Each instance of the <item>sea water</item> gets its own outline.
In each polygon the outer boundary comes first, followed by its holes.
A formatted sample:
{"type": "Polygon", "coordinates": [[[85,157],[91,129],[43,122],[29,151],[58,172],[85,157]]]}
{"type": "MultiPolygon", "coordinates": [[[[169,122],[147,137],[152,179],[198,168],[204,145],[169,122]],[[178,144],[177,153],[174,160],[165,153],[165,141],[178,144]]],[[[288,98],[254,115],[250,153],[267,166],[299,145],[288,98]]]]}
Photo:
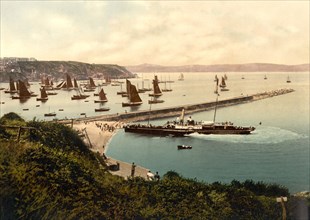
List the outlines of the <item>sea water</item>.
{"type": "MultiPolygon", "coordinates": [[[[286,83],[286,74],[275,74],[267,75],[268,79],[263,81],[263,74],[253,73],[246,76],[242,81],[239,74],[235,74],[228,77],[227,84],[232,91],[220,93],[220,98],[229,96],[230,92],[236,95],[256,92],[280,88],[293,88],[296,92],[244,104],[217,109],[216,121],[230,121],[237,125],[255,126],[256,130],[250,135],[208,135],[194,134],[184,137],[160,137],[130,133],[119,131],[109,144],[107,155],[130,163],[134,162],[153,171],[157,171],[162,175],[171,170],[175,171],[185,177],[191,178],[210,183],[217,181],[229,184],[234,179],[241,181],[248,179],[270,183],[276,183],[288,187],[291,192],[309,190],[309,81],[308,73],[289,75],[292,81],[291,85],[286,83]],[[177,145],[182,144],[193,146],[191,150],[177,150],[177,145]]],[[[192,80],[191,88],[182,92],[194,99],[200,97],[210,97],[205,91],[209,88],[199,88],[192,80]]],[[[212,120],[214,111],[206,111],[190,115],[195,120],[212,120]]],[[[154,124],[162,124],[169,120],[174,120],[174,118],[150,121],[154,124]]],[[[176,96],[172,98],[175,103],[182,104],[181,97],[176,96]]],[[[189,79],[192,75],[186,74],[185,79],[189,79]]]]}
{"type": "MultiPolygon", "coordinates": [[[[227,183],[235,179],[241,181],[248,179],[280,184],[289,188],[291,192],[309,190],[309,73],[262,73],[226,73],[228,77],[227,84],[229,91],[220,93],[219,100],[283,88],[293,88],[296,92],[244,104],[217,109],[216,122],[230,121],[237,125],[257,127],[252,135],[204,135],[194,134],[184,137],[159,137],[128,133],[120,130],[110,142],[106,152],[107,156],[131,163],[132,162],[158,172],[162,175],[168,171],[173,170],[186,177],[193,178],[210,183],[216,181],[227,183]],[[177,150],[177,144],[192,145],[192,150],[177,150]],[[285,79],[289,75],[292,82],[288,84],[285,79]],[[264,74],[268,79],[264,81],[264,74]],[[242,75],[246,79],[241,79],[242,75]]],[[[159,80],[174,80],[171,84],[159,84],[160,88],[169,87],[174,91],[165,93],[159,98],[164,100],[164,103],[149,106],[147,102],[150,98],[147,93],[140,94],[143,104],[137,107],[122,107],[121,103],[128,99],[115,94],[121,90],[120,86],[106,86],[102,87],[107,94],[108,102],[102,105],[93,102],[99,98],[90,93],[90,97],[85,100],[71,100],[71,96],[77,93],[73,90],[69,91],[57,90],[58,95],[49,97],[48,101],[44,103],[36,101],[36,98],[31,98],[26,101],[12,100],[10,95],[0,91],[0,116],[12,111],[16,112],[29,121],[35,118],[41,120],[46,120],[83,117],[81,113],[91,116],[104,114],[119,113],[141,110],[153,109],[214,101],[216,97],[214,93],[215,85],[214,78],[216,74],[220,79],[224,73],[184,73],[185,81],[178,81],[179,73],[158,73],[159,80]],[[100,106],[111,108],[109,112],[100,113],[93,111],[100,106]],[[56,117],[48,118],[44,117],[44,113],[53,112],[57,113],[56,117]]],[[[155,74],[151,73],[139,73],[140,78],[130,79],[133,84],[140,88],[144,79],[144,87],[152,87],[151,81],[155,74]]],[[[197,113],[190,116],[198,121],[208,121],[213,120],[214,110],[197,113]]],[[[32,82],[31,90],[38,95],[40,86],[38,82],[32,82]]],[[[171,119],[153,120],[150,123],[160,125],[171,119]]],[[[1,83],[0,87],[8,88],[8,83],[1,83]]],[[[125,90],[125,83],[121,88],[125,90]]]]}

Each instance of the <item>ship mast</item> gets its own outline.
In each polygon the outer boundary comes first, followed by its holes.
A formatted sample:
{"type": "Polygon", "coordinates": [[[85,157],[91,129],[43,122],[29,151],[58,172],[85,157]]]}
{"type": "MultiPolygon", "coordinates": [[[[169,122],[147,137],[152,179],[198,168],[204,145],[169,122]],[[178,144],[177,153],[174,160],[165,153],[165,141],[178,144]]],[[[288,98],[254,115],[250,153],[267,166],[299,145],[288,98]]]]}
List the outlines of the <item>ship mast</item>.
{"type": "Polygon", "coordinates": [[[215,123],[216,113],[217,109],[218,99],[219,94],[217,92],[216,97],[217,95],[216,100],[216,102],[214,114],[213,122],[215,123]]]}

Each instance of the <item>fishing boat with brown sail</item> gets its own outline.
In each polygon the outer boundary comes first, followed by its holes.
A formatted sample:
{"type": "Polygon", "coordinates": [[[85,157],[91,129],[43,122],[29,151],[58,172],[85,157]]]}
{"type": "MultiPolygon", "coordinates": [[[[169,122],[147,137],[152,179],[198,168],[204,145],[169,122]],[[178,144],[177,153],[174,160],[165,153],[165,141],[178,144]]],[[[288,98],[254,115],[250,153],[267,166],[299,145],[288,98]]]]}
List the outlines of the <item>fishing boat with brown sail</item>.
{"type": "Polygon", "coordinates": [[[67,89],[65,90],[70,90],[74,89],[71,78],[69,74],[66,74],[66,79],[67,80],[63,81],[56,86],[56,88],[67,89]]]}
{"type": "Polygon", "coordinates": [[[85,87],[84,92],[91,92],[95,91],[96,86],[94,81],[92,77],[89,77],[89,82],[85,87]]]}
{"type": "Polygon", "coordinates": [[[35,100],[39,101],[47,101],[48,100],[48,96],[46,91],[45,88],[46,87],[42,87],[40,90],[41,94],[41,96],[35,100]]]}
{"type": "Polygon", "coordinates": [[[135,86],[131,84],[130,83],[130,88],[128,96],[129,100],[130,101],[126,103],[122,103],[123,108],[124,107],[129,106],[137,106],[142,104],[142,100],[139,95],[135,86]]]}
{"type": "Polygon", "coordinates": [[[24,82],[20,80],[18,82],[19,91],[18,89],[18,95],[16,96],[12,96],[12,99],[29,99],[27,98],[38,96],[34,94],[28,90],[24,82]]]}
{"type": "Polygon", "coordinates": [[[15,86],[14,81],[10,76],[9,83],[9,88],[8,89],[4,91],[4,93],[8,93],[13,94],[18,92],[18,91],[15,86]]]}
{"type": "Polygon", "coordinates": [[[105,93],[103,89],[102,87],[99,93],[99,100],[94,100],[94,103],[104,103],[108,101],[105,93]]]}
{"type": "Polygon", "coordinates": [[[221,83],[220,83],[219,87],[221,87],[221,91],[229,91],[229,89],[225,87],[227,86],[225,81],[225,77],[222,77],[221,83]]]}
{"type": "Polygon", "coordinates": [[[162,95],[161,88],[160,90],[158,83],[158,79],[156,75],[155,78],[153,81],[153,93],[149,94],[149,96],[158,97],[162,95]]]}

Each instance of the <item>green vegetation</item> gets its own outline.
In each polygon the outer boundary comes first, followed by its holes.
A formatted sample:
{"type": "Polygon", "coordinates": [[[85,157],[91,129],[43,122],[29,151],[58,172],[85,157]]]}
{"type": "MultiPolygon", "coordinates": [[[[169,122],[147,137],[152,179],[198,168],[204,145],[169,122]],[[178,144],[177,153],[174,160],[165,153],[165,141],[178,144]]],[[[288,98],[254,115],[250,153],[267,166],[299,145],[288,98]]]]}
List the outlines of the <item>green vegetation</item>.
{"type": "Polygon", "coordinates": [[[160,181],[147,181],[141,178],[135,178],[127,180],[110,174],[104,164],[100,163],[97,154],[92,153],[80,139],[78,133],[63,125],[51,122],[42,122],[34,120],[27,122],[14,113],[9,113],[0,119],[1,125],[13,125],[35,128],[30,130],[24,129],[22,132],[20,142],[16,142],[17,129],[0,128],[0,219],[222,219],[281,219],[281,206],[275,202],[275,197],[284,196],[289,196],[288,190],[284,187],[273,184],[265,184],[261,182],[254,182],[249,180],[244,182],[233,181],[229,184],[216,183],[208,184],[191,179],[187,179],[172,171],[166,173],[160,181]]]}

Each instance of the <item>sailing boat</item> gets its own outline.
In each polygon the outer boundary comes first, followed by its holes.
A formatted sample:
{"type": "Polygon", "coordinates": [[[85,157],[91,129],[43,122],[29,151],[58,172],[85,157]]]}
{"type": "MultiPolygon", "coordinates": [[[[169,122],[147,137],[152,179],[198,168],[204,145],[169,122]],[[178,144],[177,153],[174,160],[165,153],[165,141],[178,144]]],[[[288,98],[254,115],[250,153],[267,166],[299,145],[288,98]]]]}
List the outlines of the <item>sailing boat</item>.
{"type": "Polygon", "coordinates": [[[221,87],[221,91],[228,91],[230,90],[226,88],[226,84],[225,79],[223,76],[220,84],[219,87],[221,87]]]}
{"type": "Polygon", "coordinates": [[[169,83],[170,87],[171,88],[168,88],[166,87],[167,81],[165,81],[165,88],[161,90],[164,92],[171,92],[172,91],[171,87],[171,83],[169,83]]]}
{"type": "Polygon", "coordinates": [[[83,92],[81,88],[76,88],[76,90],[78,94],[77,95],[73,95],[71,98],[71,100],[76,100],[85,99],[90,96],[88,95],[83,94],[83,92]]]}
{"type": "Polygon", "coordinates": [[[54,112],[50,112],[50,107],[49,109],[49,113],[45,113],[44,115],[45,117],[49,117],[56,116],[56,113],[54,112]]]}
{"type": "MultiPolygon", "coordinates": [[[[104,94],[104,89],[103,91],[102,87],[99,93],[99,100],[96,100],[93,102],[98,103],[104,103],[108,101],[105,92],[104,94]]],[[[110,109],[111,108],[102,107],[100,108],[95,108],[95,112],[109,111],[110,109]]]]}
{"type": "Polygon", "coordinates": [[[163,103],[164,101],[165,100],[160,100],[155,97],[154,97],[150,100],[148,100],[148,104],[154,104],[163,103]]]}
{"type": "Polygon", "coordinates": [[[162,93],[160,89],[158,84],[158,80],[156,76],[155,75],[155,79],[153,81],[153,88],[154,92],[153,90],[154,93],[148,95],[151,96],[158,97],[162,95],[162,93]]]}
{"type": "Polygon", "coordinates": [[[19,92],[18,91],[15,86],[14,81],[10,76],[9,82],[9,86],[8,90],[4,91],[4,93],[10,93],[11,94],[19,92]]]}
{"type": "Polygon", "coordinates": [[[264,77],[264,80],[268,79],[267,78],[266,74],[264,77]]]}
{"type": "Polygon", "coordinates": [[[66,74],[66,81],[63,81],[55,87],[60,88],[61,88],[69,90],[73,89],[73,86],[71,78],[69,74],[66,74]]]}
{"type": "Polygon", "coordinates": [[[288,75],[287,80],[286,82],[288,83],[291,83],[291,81],[288,75]]]}
{"type": "Polygon", "coordinates": [[[89,84],[86,85],[84,91],[85,92],[90,92],[95,91],[96,86],[94,82],[93,78],[89,77],[89,84]]]}
{"type": "Polygon", "coordinates": [[[23,81],[19,80],[18,82],[19,88],[18,96],[12,96],[12,99],[29,99],[27,98],[38,96],[29,92],[26,86],[23,81]]]}
{"type": "Polygon", "coordinates": [[[183,73],[181,73],[178,79],[179,81],[183,81],[184,80],[184,76],[183,73]]]}
{"type": "Polygon", "coordinates": [[[35,99],[38,101],[47,101],[48,100],[48,96],[46,92],[45,87],[42,87],[40,90],[41,94],[40,98],[35,99]]]}
{"type": "Polygon", "coordinates": [[[127,103],[122,103],[123,108],[124,107],[129,106],[137,106],[142,104],[142,101],[139,95],[135,86],[131,84],[130,83],[130,87],[128,95],[129,99],[129,102],[127,103]]]}
{"type": "MultiPolygon", "coordinates": [[[[120,84],[120,91],[117,92],[117,95],[124,95],[128,93],[125,91],[123,91],[122,86],[122,84],[120,84]]],[[[127,83],[127,82],[126,81],[126,83],[127,83]]]]}
{"type": "Polygon", "coordinates": [[[103,91],[102,87],[99,93],[99,100],[94,100],[94,103],[103,103],[108,101],[105,92],[104,94],[104,89],[103,91]]]}

